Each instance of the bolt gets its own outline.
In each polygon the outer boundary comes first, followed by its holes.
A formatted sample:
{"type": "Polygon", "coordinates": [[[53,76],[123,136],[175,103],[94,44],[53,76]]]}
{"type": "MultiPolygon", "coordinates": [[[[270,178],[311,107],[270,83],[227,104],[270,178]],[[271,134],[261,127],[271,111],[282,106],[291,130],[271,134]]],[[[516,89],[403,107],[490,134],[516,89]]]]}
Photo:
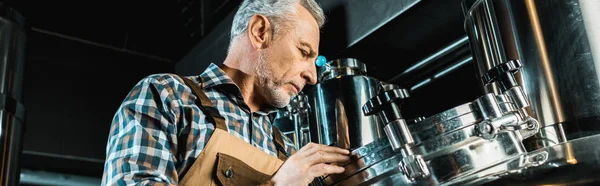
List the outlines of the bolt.
{"type": "Polygon", "coordinates": [[[543,161],[545,159],[544,155],[540,154],[538,155],[534,158],[538,161],[543,161]]]}
{"type": "Polygon", "coordinates": [[[483,124],[481,128],[480,127],[480,132],[486,134],[490,134],[492,132],[492,128],[491,124],[483,124]]]}
{"type": "Polygon", "coordinates": [[[528,129],[532,130],[536,128],[536,123],[532,121],[529,121],[527,126],[528,128],[528,129]]]}

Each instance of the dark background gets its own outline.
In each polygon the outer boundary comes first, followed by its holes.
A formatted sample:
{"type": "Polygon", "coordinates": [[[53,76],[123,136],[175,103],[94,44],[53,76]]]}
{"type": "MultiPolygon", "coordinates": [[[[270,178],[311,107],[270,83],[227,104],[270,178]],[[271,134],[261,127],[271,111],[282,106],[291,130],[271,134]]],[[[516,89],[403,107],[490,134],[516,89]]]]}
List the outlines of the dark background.
{"type": "MultiPolygon", "coordinates": [[[[22,161],[22,169],[101,178],[110,124],[114,113],[131,88],[143,77],[155,73],[199,74],[211,62],[219,64],[224,60],[232,17],[241,0],[233,0],[78,1],[72,0],[42,1],[38,0],[19,0],[8,2],[27,18],[27,43],[25,68],[24,101],[27,112],[22,161]]],[[[425,0],[421,1],[399,0],[316,0],[321,3],[328,17],[328,21],[322,31],[320,53],[330,59],[346,57],[356,58],[367,64],[370,76],[386,81],[399,74],[415,63],[454,41],[465,36],[460,0],[425,0]]],[[[470,64],[462,67],[443,78],[412,92],[413,97],[403,108],[412,116],[427,116],[475,99],[478,95],[474,72],[470,64]]]]}

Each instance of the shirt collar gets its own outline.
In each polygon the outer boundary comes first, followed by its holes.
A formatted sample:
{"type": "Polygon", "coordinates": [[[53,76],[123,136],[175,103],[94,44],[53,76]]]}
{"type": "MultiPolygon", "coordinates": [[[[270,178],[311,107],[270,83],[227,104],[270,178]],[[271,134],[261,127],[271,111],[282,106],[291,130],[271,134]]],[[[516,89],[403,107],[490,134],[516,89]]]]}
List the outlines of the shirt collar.
{"type": "MultiPolygon", "coordinates": [[[[207,69],[199,76],[202,80],[202,88],[204,89],[211,88],[218,85],[228,84],[237,86],[232,79],[228,77],[226,73],[223,70],[213,63],[211,63],[207,69]]],[[[239,86],[238,88],[238,92],[241,93],[241,91],[239,91],[239,86]]]]}
{"type": "MultiPolygon", "coordinates": [[[[241,102],[237,104],[242,104],[247,107],[247,106],[243,101],[243,97],[239,88],[235,83],[217,64],[211,63],[208,67],[200,76],[202,83],[202,88],[204,89],[216,87],[216,86],[229,85],[229,87],[235,87],[233,94],[239,97],[241,102]]],[[[255,113],[262,115],[268,115],[279,111],[279,109],[274,107],[268,107],[268,108],[260,110],[255,113]]]]}

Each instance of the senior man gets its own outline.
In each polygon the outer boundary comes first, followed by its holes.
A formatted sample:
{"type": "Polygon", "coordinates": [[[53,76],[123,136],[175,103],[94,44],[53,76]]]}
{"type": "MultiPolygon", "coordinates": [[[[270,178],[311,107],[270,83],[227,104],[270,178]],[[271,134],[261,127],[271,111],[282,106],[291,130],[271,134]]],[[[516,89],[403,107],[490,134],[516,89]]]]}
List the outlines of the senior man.
{"type": "Polygon", "coordinates": [[[316,177],[344,172],[344,168],[335,164],[349,160],[349,150],[318,144],[309,144],[295,152],[290,140],[281,134],[272,124],[277,109],[286,106],[292,97],[298,94],[306,84],[316,84],[315,60],[318,54],[320,28],[324,22],[323,11],[314,0],[244,0],[234,16],[228,53],[223,65],[212,64],[200,75],[183,77],[173,74],[156,74],[148,76],[135,85],[115,114],[108,139],[106,159],[102,185],[262,185],[309,185],[316,177]]]}

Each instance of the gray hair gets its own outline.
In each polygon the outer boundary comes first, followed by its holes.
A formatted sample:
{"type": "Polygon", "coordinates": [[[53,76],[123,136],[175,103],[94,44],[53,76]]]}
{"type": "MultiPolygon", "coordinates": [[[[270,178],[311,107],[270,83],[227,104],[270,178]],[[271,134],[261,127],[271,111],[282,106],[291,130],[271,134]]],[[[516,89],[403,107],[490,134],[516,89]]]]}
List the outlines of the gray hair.
{"type": "Polygon", "coordinates": [[[320,28],[322,27],[325,21],[325,17],[323,11],[319,5],[315,0],[244,0],[241,4],[234,17],[230,37],[230,48],[235,38],[247,30],[250,18],[254,15],[259,14],[266,16],[269,21],[270,21],[273,28],[273,36],[277,35],[282,29],[284,27],[284,23],[289,22],[294,20],[289,16],[296,14],[296,4],[299,4],[308,10],[317,22],[320,28]]]}

